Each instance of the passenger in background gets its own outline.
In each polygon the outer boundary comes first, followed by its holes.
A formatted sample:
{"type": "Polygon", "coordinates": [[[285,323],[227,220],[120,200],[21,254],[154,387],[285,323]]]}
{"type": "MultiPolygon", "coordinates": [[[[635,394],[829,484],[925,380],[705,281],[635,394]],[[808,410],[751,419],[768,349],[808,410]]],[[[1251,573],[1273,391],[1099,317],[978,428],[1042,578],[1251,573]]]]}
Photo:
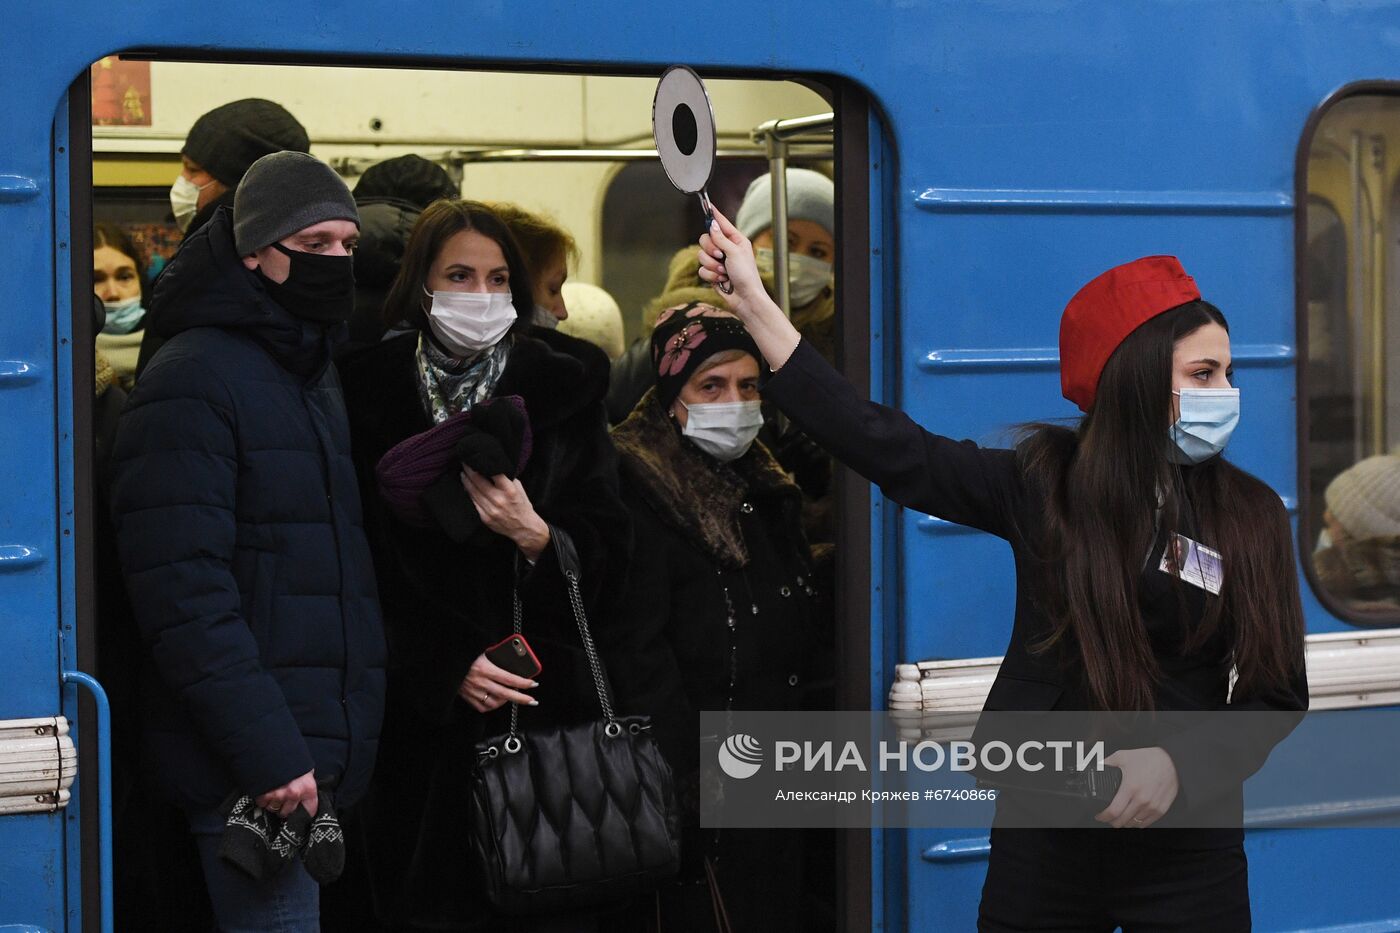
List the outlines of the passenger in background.
{"type": "Polygon", "coordinates": [[[1400,606],[1400,456],[1391,454],[1368,457],[1335,477],[1325,491],[1324,528],[1313,560],[1318,579],[1332,595],[1346,600],[1350,609],[1362,612],[1394,613],[1400,606]]]}
{"type": "Polygon", "coordinates": [[[553,329],[570,315],[562,292],[563,286],[567,279],[570,265],[578,263],[579,253],[576,241],[570,233],[547,217],[508,203],[494,203],[489,205],[506,223],[519,246],[530,274],[533,302],[530,324],[553,329]]]}
{"type": "MultiPolygon", "coordinates": [[[[791,321],[828,362],[834,362],[835,339],[834,236],[834,184],[829,178],[809,169],[787,169],[788,197],[789,277],[791,321]]],[[[660,310],[688,300],[716,300],[708,285],[700,280],[695,250],[688,247],[675,254],[670,263],[667,282],[662,294],[643,310],[644,335],[633,343],[613,368],[608,399],[610,422],[616,424],[626,417],[655,380],[649,357],[649,333],[660,310]]],[[[773,282],[771,176],[766,173],[751,183],[739,208],[736,224],[753,242],[763,283],[771,297],[777,295],[773,282]]]]}
{"type": "Polygon", "coordinates": [[[144,264],[139,251],[129,236],[115,224],[97,224],[94,228],[93,282],[95,295],[103,303],[106,320],[96,338],[96,347],[100,358],[104,358],[110,366],[115,383],[123,390],[129,390],[134,385],[136,366],[144,331],[148,290],[144,264]]]}
{"type": "Polygon", "coordinates": [[[610,293],[594,284],[580,282],[565,282],[562,291],[562,297],[569,310],[567,318],[560,323],[559,331],[586,340],[604,350],[610,361],[617,359],[624,351],[624,328],[619,306],[610,293]]]}
{"type": "MultiPolygon", "coordinates": [[[[188,238],[204,226],[220,207],[234,208],[234,192],[250,166],[264,155],[285,150],[308,152],[310,143],[305,128],[281,105],[265,99],[247,98],[222,105],[202,115],[192,126],[181,151],[182,168],[170,191],[171,208],[177,224],[188,238]]],[[[136,369],[138,377],[168,335],[163,332],[158,318],[153,317],[147,325],[136,369]]]]}
{"type": "Polygon", "coordinates": [[[234,211],[222,210],[185,242],[156,284],[153,305],[171,335],[136,386],[122,414],[113,459],[113,515],[127,589],[144,644],[142,765],[151,784],[142,804],[146,810],[174,806],[183,811],[194,839],[220,930],[303,931],[319,929],[319,891],[311,860],[295,859],[298,847],[328,842],[332,809],[352,806],[369,784],[383,711],[386,655],[372,563],[364,533],[342,397],[330,353],[354,305],[351,257],[358,217],[348,189],[329,167],[305,153],[278,152],[255,162],[237,188],[234,211]],[[264,858],[230,859],[223,843],[230,821],[262,841],[264,858]],[[269,846],[273,836],[287,843],[283,860],[269,846]]]}
{"type": "Polygon", "coordinates": [[[380,765],[350,848],[368,874],[375,915],[389,929],[591,930],[597,926],[592,915],[497,919],[470,878],[467,780],[477,740],[507,731],[510,705],[519,704],[522,729],[599,716],[593,685],[552,544],[555,528],[568,532],[579,554],[586,611],[605,638],[628,563],[630,534],[603,406],[608,363],[602,351],[580,340],[528,324],[533,297],[529,273],[507,226],[486,204],[444,199],[423,210],[384,308],[384,322],[408,321],[415,327],[341,360],[355,456],[391,646],[389,702],[380,765]],[[495,667],[483,652],[512,633],[512,588],[519,586],[524,633],[543,666],[536,683],[495,667]]]}
{"type": "Polygon", "coordinates": [[[342,353],[377,342],[387,333],[403,328],[386,326],[381,318],[383,305],[402,259],[409,234],[422,210],[437,199],[458,197],[458,186],[441,166],[417,155],[409,154],[379,162],[367,169],[352,190],[361,216],[361,237],[355,253],[356,294],[354,315],[351,319],[349,341],[342,353]]]}
{"type": "Polygon", "coordinates": [[[835,639],[830,603],[814,586],[811,555],[801,525],[801,491],[756,436],[763,423],[759,398],[760,353],[740,321],[728,312],[694,301],[662,312],[652,336],[651,355],[658,382],[612,435],[621,460],[623,498],[632,516],[635,541],[624,619],[628,638],[614,662],[619,703],[625,712],[652,714],[656,739],[673,767],[683,813],[682,877],[659,892],[658,902],[638,905],[641,916],[659,916],[661,931],[728,931],[711,905],[721,900],[734,931],[813,930],[808,907],[814,893],[803,891],[803,835],[796,830],[701,831],[699,821],[700,712],[723,710],[795,710],[804,708],[815,667],[831,659],[823,647],[835,639]]]}
{"type": "MultiPolygon", "coordinates": [[[[834,264],[836,259],[834,185],[830,178],[810,169],[789,168],[786,173],[788,219],[787,228],[790,319],[801,335],[829,362],[835,362],[835,309],[834,264]]],[[[774,285],[772,186],[771,174],[764,174],[751,183],[736,215],[735,226],[752,241],[759,270],[770,296],[777,293],[774,285]]]]}

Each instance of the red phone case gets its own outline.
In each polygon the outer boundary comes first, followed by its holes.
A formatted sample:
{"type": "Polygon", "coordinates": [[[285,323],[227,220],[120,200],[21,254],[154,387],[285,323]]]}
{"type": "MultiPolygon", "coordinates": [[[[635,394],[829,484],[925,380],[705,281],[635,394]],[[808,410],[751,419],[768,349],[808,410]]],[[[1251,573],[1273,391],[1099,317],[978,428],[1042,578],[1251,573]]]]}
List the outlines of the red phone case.
{"type": "Polygon", "coordinates": [[[512,635],[487,648],[484,653],[488,660],[504,670],[522,677],[534,678],[541,672],[542,666],[523,635],[512,635]]]}

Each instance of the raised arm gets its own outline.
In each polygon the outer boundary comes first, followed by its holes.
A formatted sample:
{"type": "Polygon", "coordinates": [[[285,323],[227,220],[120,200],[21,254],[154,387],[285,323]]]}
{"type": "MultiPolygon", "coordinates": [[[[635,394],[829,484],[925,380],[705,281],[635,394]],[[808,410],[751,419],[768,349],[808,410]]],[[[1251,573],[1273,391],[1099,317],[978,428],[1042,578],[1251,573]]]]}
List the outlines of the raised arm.
{"type": "Polygon", "coordinates": [[[1014,451],[983,448],[970,441],[956,441],[927,431],[902,412],[866,400],[807,343],[766,292],[758,273],[750,242],[717,210],[711,231],[701,237],[701,277],[712,284],[725,272],[734,288],[725,300],[751,333],[774,374],[764,383],[764,397],[775,402],[804,432],[843,463],[876,484],[891,499],[904,506],[1010,539],[1014,528],[1015,499],[1021,487],[1014,451]]]}

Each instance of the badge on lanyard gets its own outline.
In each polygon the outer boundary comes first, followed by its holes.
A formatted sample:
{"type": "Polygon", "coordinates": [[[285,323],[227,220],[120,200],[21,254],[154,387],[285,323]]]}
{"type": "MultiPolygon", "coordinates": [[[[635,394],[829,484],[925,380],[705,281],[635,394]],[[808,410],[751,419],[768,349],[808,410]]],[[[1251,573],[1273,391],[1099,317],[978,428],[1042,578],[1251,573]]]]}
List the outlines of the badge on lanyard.
{"type": "Polygon", "coordinates": [[[1223,576],[1222,554],[1178,533],[1164,551],[1159,570],[1177,577],[1214,595],[1219,595],[1223,576]]]}

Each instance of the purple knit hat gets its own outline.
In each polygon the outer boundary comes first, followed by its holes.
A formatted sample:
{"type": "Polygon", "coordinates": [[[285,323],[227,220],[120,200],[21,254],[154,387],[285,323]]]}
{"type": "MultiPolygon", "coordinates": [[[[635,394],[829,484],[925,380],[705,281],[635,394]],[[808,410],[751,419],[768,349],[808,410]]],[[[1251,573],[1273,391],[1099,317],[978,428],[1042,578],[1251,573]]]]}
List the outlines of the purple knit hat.
{"type": "MultiPolygon", "coordinates": [[[[454,449],[473,422],[473,416],[494,404],[506,403],[526,415],[525,401],[520,396],[511,395],[483,401],[467,411],[453,415],[428,430],[406,438],[383,455],[375,467],[378,488],[381,496],[394,514],[407,524],[417,527],[429,527],[433,523],[421,503],[422,493],[443,475],[454,458],[454,449]]],[[[517,473],[523,470],[531,451],[532,441],[527,418],[517,466],[517,473]]]]}

